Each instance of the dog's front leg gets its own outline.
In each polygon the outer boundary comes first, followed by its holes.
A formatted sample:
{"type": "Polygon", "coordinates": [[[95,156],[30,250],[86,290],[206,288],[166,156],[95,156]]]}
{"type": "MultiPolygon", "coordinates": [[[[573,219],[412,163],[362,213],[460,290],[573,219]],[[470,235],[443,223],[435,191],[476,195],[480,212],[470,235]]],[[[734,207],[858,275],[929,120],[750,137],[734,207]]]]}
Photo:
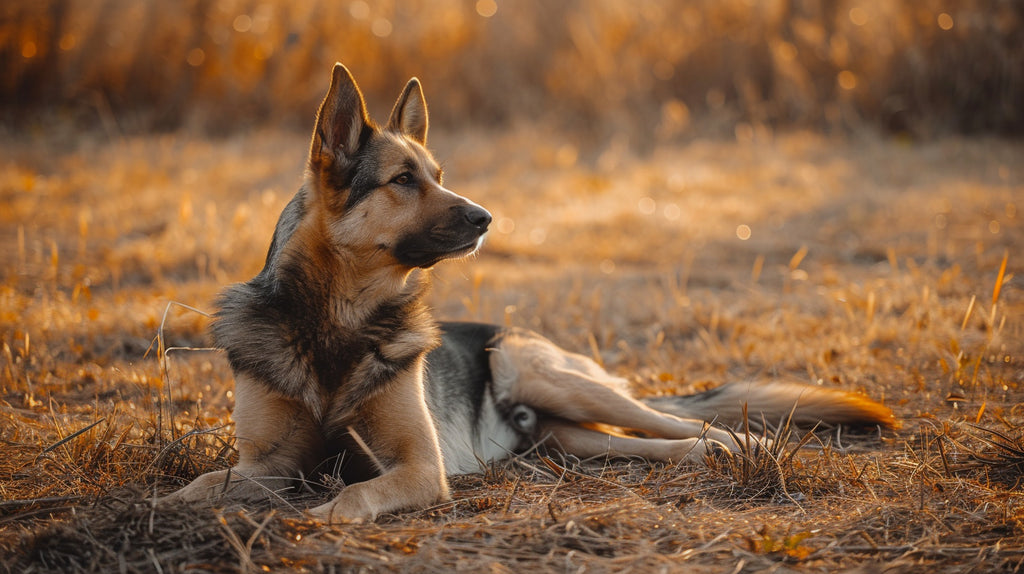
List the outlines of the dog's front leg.
{"type": "Polygon", "coordinates": [[[371,520],[383,513],[406,509],[423,508],[450,497],[436,429],[425,402],[422,378],[422,362],[418,361],[416,366],[389,383],[388,388],[365,402],[358,410],[361,419],[355,426],[372,459],[376,460],[381,474],[373,479],[347,486],[331,501],[310,510],[310,514],[315,518],[330,522],[341,522],[371,520]]]}
{"type": "Polygon", "coordinates": [[[323,455],[323,443],[312,415],[301,401],[283,396],[242,374],[236,374],[235,390],[236,402],[232,417],[235,422],[239,463],[231,469],[211,472],[199,476],[188,485],[165,497],[160,501],[204,501],[225,498],[238,501],[262,499],[276,496],[277,492],[292,485],[294,479],[317,463],[323,455]]]}
{"type": "Polygon", "coordinates": [[[448,497],[446,481],[437,466],[410,463],[395,468],[371,480],[347,486],[332,500],[309,511],[311,517],[331,523],[336,523],[372,520],[383,513],[407,509],[423,508],[448,497]]]}

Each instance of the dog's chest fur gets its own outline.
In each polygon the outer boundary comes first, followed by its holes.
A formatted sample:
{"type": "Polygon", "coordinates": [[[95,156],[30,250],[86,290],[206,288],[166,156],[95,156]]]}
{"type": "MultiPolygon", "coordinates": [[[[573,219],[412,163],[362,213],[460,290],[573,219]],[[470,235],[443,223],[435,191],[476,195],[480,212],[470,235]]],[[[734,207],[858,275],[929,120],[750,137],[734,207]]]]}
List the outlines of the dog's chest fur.
{"type": "Polygon", "coordinates": [[[439,343],[437,328],[421,299],[425,286],[412,285],[406,292],[355,313],[340,311],[344,305],[359,305],[357,301],[342,301],[330,291],[329,285],[307,276],[302,280],[284,282],[273,279],[271,273],[262,273],[251,281],[231,287],[222,294],[212,331],[216,344],[227,351],[230,364],[235,371],[247,374],[276,392],[303,400],[317,417],[322,416],[325,404],[342,404],[351,410],[376,393],[439,343]]]}

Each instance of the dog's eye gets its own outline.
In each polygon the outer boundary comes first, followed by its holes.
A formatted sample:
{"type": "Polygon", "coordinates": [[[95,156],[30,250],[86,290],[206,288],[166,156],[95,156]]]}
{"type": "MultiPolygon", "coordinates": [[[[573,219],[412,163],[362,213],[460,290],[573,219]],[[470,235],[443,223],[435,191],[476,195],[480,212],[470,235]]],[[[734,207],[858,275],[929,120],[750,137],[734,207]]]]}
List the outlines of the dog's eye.
{"type": "Polygon", "coordinates": [[[392,183],[400,185],[410,185],[413,181],[413,177],[411,173],[405,172],[393,178],[392,183]]]}

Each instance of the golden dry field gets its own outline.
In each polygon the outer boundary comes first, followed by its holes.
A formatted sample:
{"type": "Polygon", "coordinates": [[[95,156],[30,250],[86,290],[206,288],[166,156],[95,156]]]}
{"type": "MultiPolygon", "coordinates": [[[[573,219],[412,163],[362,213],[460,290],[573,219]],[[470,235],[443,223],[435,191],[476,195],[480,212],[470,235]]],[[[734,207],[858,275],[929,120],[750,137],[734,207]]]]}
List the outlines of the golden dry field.
{"type": "MultiPolygon", "coordinates": [[[[964,33],[954,48],[1004,57],[1001,89],[976,82],[977,69],[945,75],[941,31],[958,32],[989,4],[963,1],[947,14],[936,3],[768,2],[779,11],[761,14],[743,2],[692,2],[678,13],[645,1],[635,15],[614,3],[566,4],[546,19],[542,4],[439,3],[436,14],[420,1],[403,17],[398,3],[185,3],[55,2],[13,2],[0,24],[4,63],[0,145],[0,568],[12,572],[923,572],[1018,572],[1024,565],[1024,146],[1020,139],[1021,52],[991,47],[991,36],[964,33]],[[496,219],[480,255],[436,268],[431,303],[439,318],[481,320],[531,328],[627,377],[638,396],[694,392],[734,380],[789,379],[865,393],[891,406],[904,425],[898,430],[856,435],[830,428],[780,446],[704,467],[631,460],[576,460],[540,450],[452,481],[453,501],[363,524],[324,526],[304,517],[302,509],[330,494],[316,487],[259,507],[155,508],[149,500],[234,461],[231,371],[205,333],[217,291],[260,270],[278,214],[301,183],[312,116],[334,60],[344,60],[367,90],[372,115],[381,118],[408,75],[421,75],[433,114],[430,141],[449,187],[488,208],[496,219]],[[933,90],[904,96],[914,113],[887,113],[885,92],[919,80],[866,35],[882,23],[910,47],[933,90]],[[833,37],[827,71],[800,62],[816,31],[833,37]],[[712,29],[697,46],[659,43],[678,17],[684,30],[712,29]],[[325,20],[344,17],[363,23],[352,37],[328,37],[325,20]],[[148,65],[157,49],[186,62],[158,79],[148,65]],[[749,84],[764,64],[773,73],[772,93],[749,84]],[[128,33],[131,17],[171,39],[128,33]],[[727,40],[734,29],[745,29],[742,54],[727,40]],[[113,60],[110,44],[129,46],[127,62],[113,60]],[[245,43],[264,18],[268,40],[245,43]],[[693,92],[670,84],[686,73],[695,78],[693,92]],[[287,34],[296,21],[309,24],[310,37],[287,34]],[[751,59],[762,41],[774,64],[751,59]],[[854,58],[856,45],[872,46],[871,58],[854,58]],[[654,70],[653,83],[637,83],[643,69],[654,70]],[[235,40],[218,42],[221,21],[235,40]],[[569,29],[568,48],[550,39],[569,29]],[[831,93],[813,88],[822,73],[831,93]],[[31,79],[36,67],[55,81],[31,79]],[[720,55],[713,73],[705,52],[720,55]],[[417,72],[420,53],[434,59],[417,72]]],[[[1021,19],[1012,20],[1005,33],[1021,38],[1021,19]]]]}
{"type": "Polygon", "coordinates": [[[496,225],[479,257],[438,268],[432,304],[443,318],[495,321],[538,329],[565,346],[587,352],[632,381],[639,394],[689,392],[735,379],[786,378],[866,392],[892,406],[905,424],[901,431],[858,438],[826,433],[798,452],[786,449],[772,467],[702,468],[631,461],[552,460],[531,455],[454,482],[454,502],[423,511],[384,517],[375,524],[326,528],[304,520],[294,499],[274,509],[224,509],[155,513],[145,500],[232,460],[230,371],[222,354],[205,350],[207,317],[171,302],[207,310],[218,288],[259,271],[277,214],[297,186],[306,148],[305,134],[261,131],[219,140],[172,135],[62,141],[46,137],[3,142],[3,255],[2,477],[3,547],[12,569],[106,570],[124,564],[128,571],[249,568],[442,570],[691,568],[724,571],[778,567],[818,572],[882,563],[904,570],[1014,570],[1024,558],[1022,399],[1024,395],[1024,299],[1019,283],[1019,246],[1023,244],[1021,144],[960,138],[914,145],[878,139],[834,140],[799,132],[743,143],[699,140],[639,158],[628,154],[582,159],[573,144],[526,127],[512,133],[461,131],[434,135],[452,187],[494,210],[496,225]]]}

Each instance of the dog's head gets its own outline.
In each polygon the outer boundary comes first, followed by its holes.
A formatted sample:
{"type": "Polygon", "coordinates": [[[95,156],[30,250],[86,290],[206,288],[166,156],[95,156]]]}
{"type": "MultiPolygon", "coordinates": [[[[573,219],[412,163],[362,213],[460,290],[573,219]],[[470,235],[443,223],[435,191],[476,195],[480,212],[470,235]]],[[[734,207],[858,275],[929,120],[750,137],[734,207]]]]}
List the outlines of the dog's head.
{"type": "Polygon", "coordinates": [[[363,97],[350,72],[340,63],[334,67],[330,89],[319,110],[310,153],[307,211],[322,221],[333,245],[369,262],[406,268],[429,267],[442,260],[471,254],[479,247],[492,217],[485,209],[443,187],[441,169],[426,147],[428,116],[426,104],[419,81],[411,78],[398,100],[385,127],[376,126],[368,116],[363,97]]]}

